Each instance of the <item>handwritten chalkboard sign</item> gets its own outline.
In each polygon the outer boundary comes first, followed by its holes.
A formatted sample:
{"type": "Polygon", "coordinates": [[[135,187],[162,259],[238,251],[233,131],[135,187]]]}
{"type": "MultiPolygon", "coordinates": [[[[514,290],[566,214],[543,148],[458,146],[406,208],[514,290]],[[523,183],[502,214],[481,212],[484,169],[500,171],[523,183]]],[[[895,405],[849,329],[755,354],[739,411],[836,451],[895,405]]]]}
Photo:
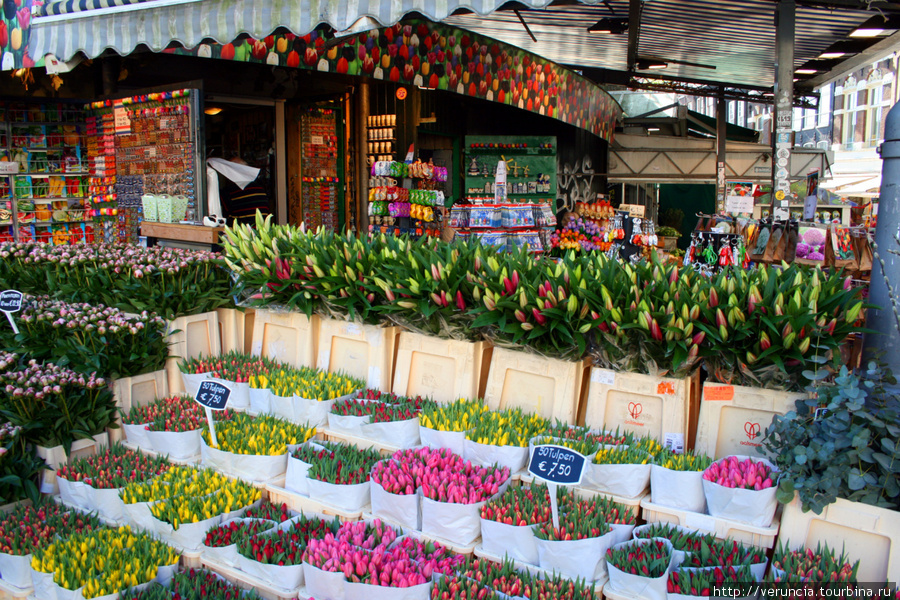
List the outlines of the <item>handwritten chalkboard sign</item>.
{"type": "Polygon", "coordinates": [[[535,446],[528,469],[530,474],[548,482],[561,485],[577,485],[581,483],[586,461],[585,456],[571,449],[555,445],[535,446]]]}
{"type": "Polygon", "coordinates": [[[12,313],[20,311],[22,306],[23,293],[15,290],[6,290],[0,293],[0,311],[8,313],[12,313]]]}
{"type": "Polygon", "coordinates": [[[225,410],[229,398],[231,394],[231,389],[214,381],[206,380],[201,382],[196,397],[197,402],[208,409],[220,411],[225,410]]]}

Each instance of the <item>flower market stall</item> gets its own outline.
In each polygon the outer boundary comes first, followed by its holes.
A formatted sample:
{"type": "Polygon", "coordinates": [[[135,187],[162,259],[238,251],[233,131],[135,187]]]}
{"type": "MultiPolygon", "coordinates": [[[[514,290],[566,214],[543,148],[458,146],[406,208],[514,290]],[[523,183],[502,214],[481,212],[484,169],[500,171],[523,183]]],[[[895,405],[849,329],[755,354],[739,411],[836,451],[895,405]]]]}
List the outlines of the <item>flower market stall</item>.
{"type": "Polygon", "coordinates": [[[890,415],[866,421],[869,433],[847,442],[882,471],[859,470],[843,491],[810,484],[801,465],[824,460],[802,441],[826,437],[846,405],[862,424],[861,382],[840,371],[840,343],[854,331],[864,302],[841,274],[799,264],[746,270],[727,268],[713,278],[655,260],[628,264],[597,253],[567,253],[554,262],[522,251],[497,254],[478,243],[312,232],[259,220],[256,227],[229,228],[223,257],[140,250],[114,259],[112,250],[5,245],[0,277],[25,293],[22,310],[12,315],[20,332],[0,327],[1,490],[7,503],[29,498],[0,519],[0,592],[13,597],[76,598],[238,597],[240,588],[267,599],[470,598],[659,598],[708,597],[714,585],[783,582],[808,586],[820,581],[890,580],[900,566],[893,549],[870,541],[896,532],[854,521],[861,500],[893,516],[890,415]],[[725,402],[717,418],[726,423],[747,406],[732,401],[742,387],[801,395],[808,385],[831,386],[793,413],[750,428],[752,445],[697,444],[701,366],[709,387],[732,387],[734,395],[711,391],[703,402],[725,402]],[[551,443],[586,457],[584,474],[572,488],[550,488],[528,468],[535,448],[551,443]],[[222,308],[233,310],[235,301],[260,312],[260,346],[225,348],[210,341],[222,308]],[[854,532],[843,551],[803,529],[799,502],[824,507],[823,492],[840,499],[826,518],[854,532]],[[211,384],[229,392],[214,412],[202,395],[211,384]],[[430,393],[463,376],[471,393],[430,393]],[[126,378],[134,394],[127,403],[115,394],[126,378]],[[407,367],[398,366],[409,340],[426,340],[409,352],[407,367]],[[50,289],[45,282],[68,276],[75,282],[50,289]],[[437,348],[462,350],[457,360],[437,348]],[[151,375],[167,368],[163,386],[151,375]],[[188,352],[172,354],[175,339],[188,352]],[[879,445],[866,455],[870,437],[879,445]]]}

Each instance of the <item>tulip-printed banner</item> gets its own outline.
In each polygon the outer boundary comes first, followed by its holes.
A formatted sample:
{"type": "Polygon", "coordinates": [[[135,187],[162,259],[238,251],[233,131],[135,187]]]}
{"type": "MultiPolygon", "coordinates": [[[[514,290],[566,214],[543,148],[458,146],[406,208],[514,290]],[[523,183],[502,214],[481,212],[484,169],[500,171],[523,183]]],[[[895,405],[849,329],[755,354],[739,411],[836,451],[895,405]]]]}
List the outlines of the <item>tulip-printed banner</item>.
{"type": "Polygon", "coordinates": [[[557,119],[591,132],[606,140],[611,140],[621,108],[608,93],[580,75],[528,52],[470,32],[427,21],[410,20],[387,28],[374,30],[351,37],[332,47],[325,47],[329,37],[319,30],[300,37],[289,33],[268,36],[262,40],[240,38],[229,44],[203,44],[191,49],[178,48],[164,51],[177,54],[299,68],[330,73],[371,77],[401,84],[443,90],[505,104],[557,119]]]}
{"type": "Polygon", "coordinates": [[[4,0],[2,4],[3,8],[3,13],[0,19],[0,70],[9,70],[36,66],[35,61],[29,56],[27,51],[30,34],[30,26],[32,10],[32,0],[4,0]]]}

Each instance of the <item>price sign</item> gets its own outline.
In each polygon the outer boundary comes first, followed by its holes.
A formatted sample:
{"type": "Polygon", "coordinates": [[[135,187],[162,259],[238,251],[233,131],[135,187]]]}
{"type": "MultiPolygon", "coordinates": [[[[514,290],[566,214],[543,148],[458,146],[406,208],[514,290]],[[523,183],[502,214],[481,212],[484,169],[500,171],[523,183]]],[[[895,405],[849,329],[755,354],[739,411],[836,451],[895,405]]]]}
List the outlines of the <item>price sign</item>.
{"type": "Polygon", "coordinates": [[[19,172],[19,163],[15,161],[5,161],[0,163],[0,174],[14,174],[19,172]]]}
{"type": "Polygon", "coordinates": [[[215,381],[205,380],[200,384],[196,399],[198,403],[207,408],[219,411],[225,410],[226,405],[231,393],[231,389],[215,381]]]}
{"type": "Polygon", "coordinates": [[[20,333],[11,314],[21,310],[23,297],[22,292],[14,290],[6,290],[0,293],[0,311],[4,312],[11,326],[16,334],[20,333]]]}
{"type": "Polygon", "coordinates": [[[630,214],[628,215],[634,217],[639,217],[644,218],[646,206],[641,205],[625,204],[621,204],[617,210],[622,211],[626,211],[630,214]]]}
{"type": "Polygon", "coordinates": [[[210,435],[213,446],[218,447],[212,410],[220,411],[225,410],[229,398],[232,390],[228,387],[215,381],[206,380],[201,382],[195,399],[200,405],[204,406],[206,415],[210,430],[210,435]]]}
{"type": "Polygon", "coordinates": [[[559,527],[558,506],[556,490],[557,485],[577,485],[581,483],[586,462],[585,456],[571,449],[555,445],[541,445],[535,447],[528,468],[530,474],[547,482],[551,503],[552,515],[554,527],[559,527]]]}
{"type": "Polygon", "coordinates": [[[563,485],[577,485],[581,483],[586,460],[585,456],[571,449],[554,445],[535,446],[528,469],[529,473],[548,482],[563,485]]]}

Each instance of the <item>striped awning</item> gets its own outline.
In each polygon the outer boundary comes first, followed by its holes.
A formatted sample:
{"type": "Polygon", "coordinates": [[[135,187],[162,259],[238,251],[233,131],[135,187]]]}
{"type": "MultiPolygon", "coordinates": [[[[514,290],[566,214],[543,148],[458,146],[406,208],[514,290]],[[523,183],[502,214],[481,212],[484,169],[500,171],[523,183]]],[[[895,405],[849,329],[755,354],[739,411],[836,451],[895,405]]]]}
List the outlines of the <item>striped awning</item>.
{"type": "MultiPolygon", "coordinates": [[[[409,13],[416,12],[435,22],[441,21],[460,9],[470,10],[480,15],[487,15],[509,0],[265,0],[151,0],[128,5],[33,18],[28,54],[36,59],[51,54],[64,61],[71,59],[79,51],[93,59],[109,48],[121,55],[128,55],[141,43],[153,51],[162,51],[174,40],[189,48],[209,39],[225,44],[245,33],[260,40],[282,26],[298,35],[304,35],[323,22],[339,32],[351,30],[360,19],[373,19],[383,26],[393,25],[409,13]]],[[[544,8],[551,0],[520,0],[522,4],[535,8],[544,8]]],[[[69,2],[111,2],[116,0],[65,0],[69,2]]]]}
{"type": "Polygon", "coordinates": [[[41,16],[52,16],[92,10],[97,10],[122,6],[127,6],[147,1],[149,0],[54,0],[49,2],[45,2],[41,8],[41,16]]]}

